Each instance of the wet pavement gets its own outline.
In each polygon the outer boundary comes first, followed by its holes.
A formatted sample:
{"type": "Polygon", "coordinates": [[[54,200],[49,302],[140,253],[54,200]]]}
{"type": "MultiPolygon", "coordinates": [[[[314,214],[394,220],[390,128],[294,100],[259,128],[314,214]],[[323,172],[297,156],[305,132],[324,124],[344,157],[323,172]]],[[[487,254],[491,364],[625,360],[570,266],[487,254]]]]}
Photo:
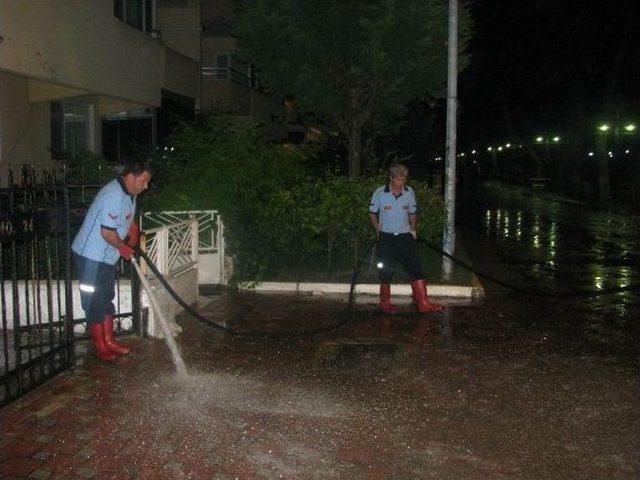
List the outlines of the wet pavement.
{"type": "MultiPolygon", "coordinates": [[[[640,385],[635,338],[638,316],[637,292],[629,292],[616,296],[545,300],[486,285],[487,297],[481,305],[450,304],[446,312],[420,316],[404,305],[400,314],[392,317],[378,314],[373,305],[358,303],[349,315],[345,303],[330,297],[250,294],[212,296],[201,311],[210,320],[234,329],[272,333],[275,337],[229,335],[188,317],[180,320],[184,332],[177,338],[191,376],[178,378],[163,340],[130,339],[135,351],[111,365],[89,358],[74,372],[61,376],[0,411],[0,479],[20,478],[173,479],[519,479],[640,479],[640,385]],[[311,336],[303,332],[325,326],[327,331],[311,336]]],[[[590,226],[576,213],[561,214],[566,205],[544,200],[518,202],[518,193],[494,192],[482,206],[484,217],[460,233],[467,249],[479,267],[507,277],[513,284],[556,291],[595,286],[595,274],[602,285],[615,285],[624,260],[629,283],[637,280],[637,233],[605,222],[590,226]],[[606,228],[632,243],[622,252],[619,241],[607,241],[606,228]],[[588,235],[576,229],[587,224],[588,235]]]]}
{"type": "Polygon", "coordinates": [[[466,247],[478,268],[519,288],[542,296],[520,295],[486,281],[484,286],[491,295],[504,295],[514,301],[522,301],[521,321],[564,333],[560,347],[637,358],[640,353],[640,217],[593,210],[585,205],[549,194],[511,187],[493,185],[477,192],[459,211],[462,236],[466,247]],[[594,292],[631,286],[635,288],[614,294],[573,296],[575,292],[594,292]]]}

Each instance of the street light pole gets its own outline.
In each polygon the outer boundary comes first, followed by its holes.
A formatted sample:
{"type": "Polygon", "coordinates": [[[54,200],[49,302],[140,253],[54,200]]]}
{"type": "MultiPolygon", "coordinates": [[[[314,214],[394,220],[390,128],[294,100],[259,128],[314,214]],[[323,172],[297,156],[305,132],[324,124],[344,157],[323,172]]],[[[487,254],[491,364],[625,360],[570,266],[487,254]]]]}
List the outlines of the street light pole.
{"type": "MultiPolygon", "coordinates": [[[[447,107],[446,150],[445,209],[446,213],[443,237],[443,249],[448,255],[453,255],[455,250],[455,207],[456,185],[456,140],[457,118],[457,66],[458,44],[458,0],[449,0],[449,30],[448,53],[448,74],[447,107]]],[[[443,257],[443,275],[446,280],[450,279],[454,265],[448,258],[443,257]]]]}

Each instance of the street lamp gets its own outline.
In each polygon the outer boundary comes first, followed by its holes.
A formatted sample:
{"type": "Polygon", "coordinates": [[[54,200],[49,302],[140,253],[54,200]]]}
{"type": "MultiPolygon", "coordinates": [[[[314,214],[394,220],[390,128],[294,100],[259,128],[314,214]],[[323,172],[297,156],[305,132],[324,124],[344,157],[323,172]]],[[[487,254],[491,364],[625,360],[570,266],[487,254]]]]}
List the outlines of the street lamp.
{"type": "MultiPolygon", "coordinates": [[[[562,138],[558,135],[548,135],[546,136],[540,135],[535,138],[535,144],[544,145],[545,154],[545,158],[546,162],[551,162],[551,155],[550,146],[560,144],[562,138]]],[[[542,174],[542,165],[538,160],[537,171],[537,175],[539,178],[542,174]]]]}
{"type": "Polygon", "coordinates": [[[538,136],[534,139],[536,144],[546,145],[547,147],[551,144],[557,144],[561,142],[561,137],[557,135],[552,135],[554,136],[538,136]]]}
{"type": "MultiPolygon", "coordinates": [[[[613,142],[612,149],[615,153],[621,146],[619,141],[621,135],[632,135],[637,134],[637,123],[630,122],[625,124],[619,123],[609,124],[611,123],[604,123],[598,126],[597,130],[599,134],[608,136],[611,132],[613,135],[613,142]]],[[[603,137],[603,141],[604,141],[602,150],[606,150],[607,142],[603,137]]]]}

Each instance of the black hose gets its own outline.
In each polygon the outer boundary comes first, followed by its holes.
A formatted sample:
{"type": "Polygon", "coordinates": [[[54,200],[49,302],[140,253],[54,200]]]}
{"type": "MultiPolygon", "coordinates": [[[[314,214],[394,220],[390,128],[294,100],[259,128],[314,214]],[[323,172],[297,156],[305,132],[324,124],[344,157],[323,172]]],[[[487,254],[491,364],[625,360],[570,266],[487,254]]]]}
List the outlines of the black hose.
{"type": "Polygon", "coordinates": [[[640,290],[640,284],[632,284],[622,287],[614,287],[598,290],[586,290],[571,292],[558,293],[527,290],[510,284],[486,273],[477,270],[473,267],[454,256],[446,252],[436,245],[431,242],[422,239],[418,241],[434,251],[449,259],[454,263],[470,271],[479,277],[523,295],[536,297],[555,298],[561,299],[564,298],[573,298],[599,296],[614,294],[629,291],[636,291],[640,290]]]}

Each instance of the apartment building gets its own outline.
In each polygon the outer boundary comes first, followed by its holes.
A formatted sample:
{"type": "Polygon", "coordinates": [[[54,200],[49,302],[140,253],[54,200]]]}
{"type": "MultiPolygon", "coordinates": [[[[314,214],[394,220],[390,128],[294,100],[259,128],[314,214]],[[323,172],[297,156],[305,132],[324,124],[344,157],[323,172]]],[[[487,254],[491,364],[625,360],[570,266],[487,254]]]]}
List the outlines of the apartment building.
{"type": "Polygon", "coordinates": [[[263,126],[272,139],[295,143],[300,143],[304,140],[306,131],[298,120],[298,114],[294,104],[276,96],[267,95],[261,83],[259,70],[253,65],[243,61],[237,52],[237,43],[233,33],[233,23],[237,0],[202,0],[202,37],[201,56],[202,68],[201,91],[201,109],[217,111],[252,119],[263,126]]]}
{"type": "Polygon", "coordinates": [[[57,156],[85,151],[102,154],[115,161],[124,159],[132,150],[152,147],[173,114],[193,112],[199,97],[200,0],[0,0],[0,185],[6,185],[8,170],[19,171],[24,164],[44,168],[54,165],[57,156]],[[160,24],[167,30],[164,34],[158,29],[160,24]]]}
{"type": "Polygon", "coordinates": [[[89,150],[116,163],[152,148],[167,135],[176,117],[189,117],[197,110],[220,112],[259,123],[274,140],[298,143],[304,140],[305,130],[298,121],[296,107],[280,98],[268,95],[262,87],[257,68],[239,59],[232,27],[236,0],[0,0],[0,186],[7,185],[7,171],[19,172],[24,164],[41,168],[55,166],[57,158],[89,150]]]}

